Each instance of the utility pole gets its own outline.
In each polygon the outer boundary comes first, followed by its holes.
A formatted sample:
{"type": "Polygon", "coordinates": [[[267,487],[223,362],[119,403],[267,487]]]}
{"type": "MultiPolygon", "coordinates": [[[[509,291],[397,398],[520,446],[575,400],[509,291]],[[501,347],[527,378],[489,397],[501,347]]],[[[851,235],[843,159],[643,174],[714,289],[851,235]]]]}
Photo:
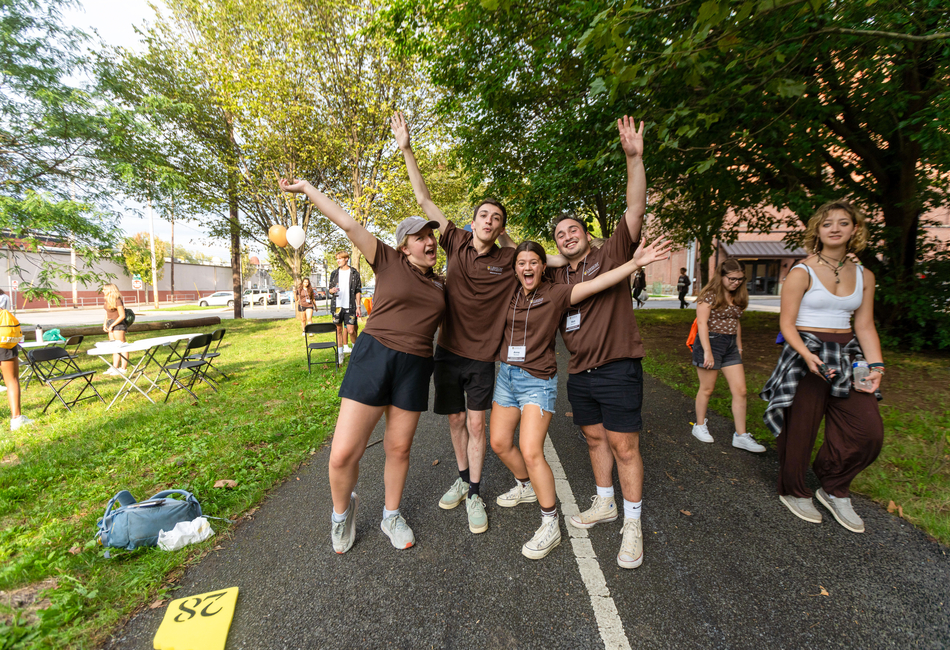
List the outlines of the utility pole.
{"type": "Polygon", "coordinates": [[[151,269],[152,273],[154,309],[159,309],[159,291],[157,285],[158,280],[155,248],[154,225],[154,213],[152,205],[151,195],[149,193],[148,204],[148,210],[150,226],[151,269]]]}

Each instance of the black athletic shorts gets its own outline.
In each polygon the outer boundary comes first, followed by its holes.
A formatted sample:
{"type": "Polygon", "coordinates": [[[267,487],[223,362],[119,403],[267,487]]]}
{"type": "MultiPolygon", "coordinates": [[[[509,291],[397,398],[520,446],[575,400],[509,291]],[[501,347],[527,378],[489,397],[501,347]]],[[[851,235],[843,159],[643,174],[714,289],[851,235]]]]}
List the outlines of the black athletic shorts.
{"type": "Polygon", "coordinates": [[[597,368],[569,375],[567,383],[568,398],[571,404],[574,423],[580,426],[602,424],[606,430],[622,433],[632,433],[641,431],[642,427],[643,372],[640,359],[621,359],[597,368]]]}
{"type": "MultiPolygon", "coordinates": [[[[719,370],[724,367],[742,364],[742,358],[737,345],[737,335],[732,335],[709,332],[711,350],[713,354],[714,362],[713,370],[719,370]]],[[[705,355],[700,338],[697,336],[692,348],[692,364],[702,369],[705,355]]]]}
{"type": "Polygon", "coordinates": [[[341,398],[346,398],[371,406],[383,406],[392,405],[407,411],[427,411],[428,405],[429,381],[433,371],[433,359],[393,350],[380,343],[370,335],[362,334],[354,345],[346,372],[338,393],[341,398]]]}
{"type": "Polygon", "coordinates": [[[297,310],[299,312],[304,312],[307,310],[313,310],[314,308],[313,304],[306,306],[298,303],[297,310]]]}
{"type": "Polygon", "coordinates": [[[5,361],[9,361],[18,358],[19,351],[20,349],[18,345],[11,348],[0,348],[0,362],[5,361]]]}
{"type": "Polygon", "coordinates": [[[357,322],[357,316],[355,306],[350,308],[341,308],[335,309],[332,316],[332,320],[335,325],[354,326],[357,322]]]}
{"type": "Polygon", "coordinates": [[[483,411],[490,409],[495,381],[495,363],[469,359],[453,353],[437,345],[435,353],[435,367],[434,374],[435,396],[434,412],[443,415],[451,415],[466,411],[466,397],[468,410],[483,411]]]}
{"type": "MultiPolygon", "coordinates": [[[[124,320],[120,323],[111,329],[115,331],[128,331],[128,323],[124,320]]],[[[108,319],[106,323],[106,327],[111,326],[115,319],[108,319]]]]}

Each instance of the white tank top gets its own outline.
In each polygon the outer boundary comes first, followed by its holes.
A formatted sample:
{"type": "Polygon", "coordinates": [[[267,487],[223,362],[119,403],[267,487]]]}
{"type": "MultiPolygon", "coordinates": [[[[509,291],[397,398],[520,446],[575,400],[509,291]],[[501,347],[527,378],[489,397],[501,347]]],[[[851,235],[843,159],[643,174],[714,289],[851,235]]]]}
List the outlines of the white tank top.
{"type": "Polygon", "coordinates": [[[805,268],[811,280],[809,289],[805,292],[802,298],[796,321],[796,327],[800,328],[845,329],[851,329],[851,316],[861,306],[863,295],[863,266],[856,264],[856,279],[855,288],[852,294],[848,296],[838,296],[833,294],[826,289],[812,268],[799,263],[792,268],[805,268]]]}

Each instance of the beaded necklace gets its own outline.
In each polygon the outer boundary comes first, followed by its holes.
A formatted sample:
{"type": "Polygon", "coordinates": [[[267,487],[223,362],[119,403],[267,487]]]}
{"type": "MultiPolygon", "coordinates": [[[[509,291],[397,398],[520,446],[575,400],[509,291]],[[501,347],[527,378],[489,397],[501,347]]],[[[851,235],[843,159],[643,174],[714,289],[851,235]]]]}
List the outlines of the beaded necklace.
{"type": "Polygon", "coordinates": [[[840,260],[830,260],[838,262],[837,266],[832,265],[820,252],[817,253],[818,259],[818,265],[825,265],[831,267],[835,277],[835,284],[840,284],[839,271],[844,265],[846,260],[846,256],[840,260]]]}

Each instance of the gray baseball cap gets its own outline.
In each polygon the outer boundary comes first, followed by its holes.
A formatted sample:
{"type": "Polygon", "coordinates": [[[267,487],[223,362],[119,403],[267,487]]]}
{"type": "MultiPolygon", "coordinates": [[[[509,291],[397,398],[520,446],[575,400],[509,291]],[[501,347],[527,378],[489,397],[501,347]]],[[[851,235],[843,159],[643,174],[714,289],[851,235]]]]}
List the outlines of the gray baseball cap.
{"type": "Polygon", "coordinates": [[[418,216],[411,216],[401,222],[396,228],[395,237],[397,243],[402,242],[403,238],[408,235],[417,233],[427,226],[433,229],[439,229],[439,222],[432,220],[427,220],[418,216]]]}

